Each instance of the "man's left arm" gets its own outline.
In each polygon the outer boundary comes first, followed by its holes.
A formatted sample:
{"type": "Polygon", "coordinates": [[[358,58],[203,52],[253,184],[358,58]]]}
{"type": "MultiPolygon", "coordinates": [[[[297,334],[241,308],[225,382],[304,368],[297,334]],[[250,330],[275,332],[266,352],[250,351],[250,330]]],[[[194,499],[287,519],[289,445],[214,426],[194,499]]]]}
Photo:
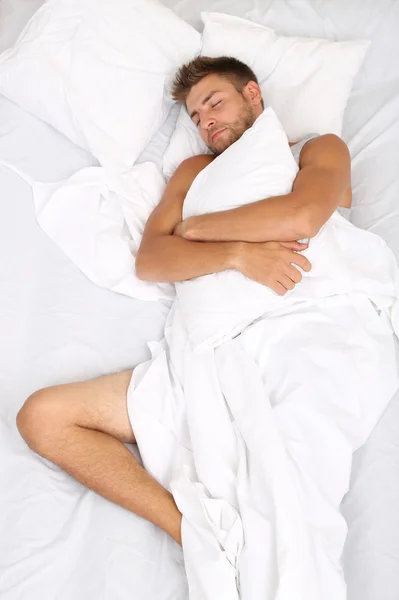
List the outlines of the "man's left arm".
{"type": "Polygon", "coordinates": [[[285,195],[272,197],[233,209],[189,218],[178,225],[176,233],[189,240],[204,241],[239,241],[254,242],[277,241],[282,242],[314,237],[342,202],[345,193],[351,184],[350,179],[351,164],[349,151],[342,139],[333,134],[326,134],[312,140],[305,145],[301,154],[300,169],[293,185],[291,193],[285,195]]]}

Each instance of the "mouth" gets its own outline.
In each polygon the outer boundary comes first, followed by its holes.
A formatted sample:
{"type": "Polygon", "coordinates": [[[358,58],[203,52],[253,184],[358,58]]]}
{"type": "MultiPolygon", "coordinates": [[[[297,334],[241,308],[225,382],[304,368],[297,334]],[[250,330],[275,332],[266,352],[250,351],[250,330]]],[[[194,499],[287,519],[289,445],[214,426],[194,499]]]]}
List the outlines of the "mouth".
{"type": "Polygon", "coordinates": [[[213,133],[211,137],[211,142],[213,142],[219,134],[220,134],[226,129],[222,128],[224,129],[221,129],[213,133]]]}

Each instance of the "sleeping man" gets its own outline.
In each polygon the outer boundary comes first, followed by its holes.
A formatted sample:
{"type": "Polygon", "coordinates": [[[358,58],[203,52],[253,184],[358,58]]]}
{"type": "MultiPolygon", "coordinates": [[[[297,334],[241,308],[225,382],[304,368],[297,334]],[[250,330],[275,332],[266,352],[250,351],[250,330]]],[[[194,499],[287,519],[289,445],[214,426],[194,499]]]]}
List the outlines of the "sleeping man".
{"type": "MultiPolygon", "coordinates": [[[[196,456],[195,468],[207,476],[216,490],[226,474],[225,491],[230,489],[228,477],[243,476],[242,465],[255,456],[252,472],[256,472],[257,461],[268,461],[276,521],[280,528],[278,561],[280,575],[291,574],[281,599],[292,599],[300,584],[306,598],[343,599],[341,575],[337,565],[346,531],[337,509],[347,485],[352,449],[360,445],[398,385],[390,332],[377,315],[370,298],[387,306],[394,296],[379,253],[386,252],[377,236],[357,229],[345,220],[351,207],[350,156],[346,144],[334,134],[310,135],[290,145],[292,156],[284,139],[285,159],[300,167],[289,192],[233,208],[183,218],[183,205],[201,176],[239,146],[266,114],[260,89],[252,69],[235,59],[198,57],[178,70],[173,87],[174,98],[183,104],[211,153],[186,159],[170,178],[159,204],[148,219],[136,261],[136,273],[141,279],[177,283],[177,289],[210,274],[234,273],[283,301],[302,289],[302,304],[278,306],[270,319],[264,319],[219,347],[217,352],[191,357],[175,310],[153,360],[138,367],[87,381],[48,387],[31,394],[17,415],[17,427],[29,446],[94,491],[159,526],[181,545],[184,520],[176,494],[168,485],[168,475],[179,452],[183,459],[188,445],[185,420],[177,421],[183,386],[185,399],[200,394],[195,410],[210,401],[209,420],[202,423],[209,442],[197,445],[201,454],[214,445],[211,456],[196,456]],[[123,442],[137,443],[142,454],[165,458],[180,435],[181,445],[169,455],[163,477],[143,469],[123,442]],[[219,467],[228,447],[235,453],[240,436],[257,450],[240,459],[240,468],[222,469],[214,480],[207,469],[219,467]],[[151,411],[160,409],[163,417],[176,425],[172,438],[158,428],[160,422],[154,419],[153,442],[141,445],[139,431],[151,411]],[[233,434],[221,399],[226,398],[232,415],[245,396],[260,414],[249,427],[250,410],[238,411],[234,419],[243,426],[239,434],[233,434]],[[267,401],[255,402],[260,387],[273,406],[277,430],[267,412],[264,431],[255,439],[246,439],[260,422],[267,401]],[[299,471],[302,475],[300,496],[315,502],[304,518],[292,487],[299,471]],[[318,264],[309,262],[308,244],[297,241],[312,238],[321,250],[318,264]],[[386,388],[374,403],[372,383],[380,378],[386,388]],[[316,581],[324,571],[328,597],[316,581]],[[263,445],[255,446],[258,440],[268,441],[273,461],[263,445]],[[299,569],[299,562],[308,557],[312,547],[312,560],[299,569]],[[371,249],[366,262],[360,253],[363,247],[371,249]],[[326,558],[322,552],[331,542],[332,554],[326,558]],[[287,437],[283,451],[279,435],[287,437]],[[218,447],[218,435],[227,435],[218,447]],[[207,359],[214,365],[207,372],[207,359]],[[300,577],[310,575],[305,585],[300,577]],[[155,408],[149,406],[162,396],[155,408]],[[132,389],[138,384],[141,394],[132,389]],[[199,377],[202,368],[207,377],[199,377]],[[140,413],[140,425],[134,418],[140,413]]],[[[212,495],[229,501],[220,523],[229,522],[235,505],[246,506],[241,515],[250,522],[265,503],[247,507],[257,499],[254,491],[243,496],[244,484],[239,498],[229,492],[212,495]]],[[[217,531],[216,557],[220,545],[231,565],[234,561],[223,543],[231,543],[234,529],[238,549],[241,545],[238,524],[233,522],[227,536],[217,531]]],[[[249,536],[272,536],[273,526],[261,533],[268,518],[264,514],[253,528],[246,530],[249,536]]],[[[258,552],[248,564],[260,565],[260,544],[252,543],[258,552]]],[[[200,417],[191,421],[193,441],[199,430],[200,417]]],[[[213,589],[202,598],[222,597],[213,589]]],[[[185,521],[187,540],[195,533],[185,521]]],[[[261,567],[248,580],[263,576],[261,567]]],[[[271,550],[264,560],[278,560],[271,550]]],[[[191,489],[181,480],[180,491],[191,489]]],[[[231,178],[239,163],[231,164],[231,178]]]]}
{"type": "Polygon", "coordinates": [[[139,276],[157,281],[178,281],[231,268],[239,269],[242,273],[282,294],[291,289],[301,279],[300,272],[290,263],[310,267],[303,257],[292,252],[302,250],[307,246],[296,243],[299,239],[313,237],[338,206],[345,216],[351,206],[350,155],[345,143],[333,134],[318,136],[312,134],[295,144],[289,144],[300,168],[291,193],[282,198],[278,197],[230,211],[224,211],[181,221],[182,206],[186,195],[195,177],[220,154],[241,137],[263,111],[264,104],[255,75],[248,66],[233,58],[215,58],[200,57],[180,69],[176,77],[174,88],[174,97],[184,104],[200,135],[213,154],[196,156],[184,161],[170,180],[162,200],[148,221],[136,266],[139,276]],[[170,238],[171,232],[190,241],[215,242],[208,244],[188,243],[170,238]]]}
{"type": "MultiPolygon", "coordinates": [[[[294,287],[301,279],[301,273],[295,265],[307,270],[311,268],[308,260],[299,253],[307,246],[296,241],[313,237],[338,206],[348,210],[351,205],[350,156],[345,143],[335,135],[310,136],[290,146],[300,168],[291,194],[229,211],[212,214],[182,222],[182,206],[187,192],[198,173],[249,129],[263,110],[263,100],[256,76],[248,66],[233,58],[214,58],[198,57],[177,72],[174,88],[176,99],[184,103],[202,138],[215,154],[197,156],[183,161],[171,178],[160,202],[148,220],[136,263],[137,275],[143,279],[174,282],[233,268],[283,294],[294,287]]],[[[61,467],[78,480],[98,493],[156,524],[181,543],[181,515],[171,494],[145,472],[123,442],[135,443],[134,424],[130,422],[126,404],[127,393],[133,369],[81,382],[52,386],[35,392],[27,400],[18,414],[17,421],[19,432],[33,450],[61,467]]]]}

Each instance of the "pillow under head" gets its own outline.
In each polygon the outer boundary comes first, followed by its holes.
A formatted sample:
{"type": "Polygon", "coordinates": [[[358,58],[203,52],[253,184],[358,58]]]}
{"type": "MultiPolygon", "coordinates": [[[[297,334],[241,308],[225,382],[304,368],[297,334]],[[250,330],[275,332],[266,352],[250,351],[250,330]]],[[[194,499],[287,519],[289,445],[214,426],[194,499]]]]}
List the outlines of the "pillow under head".
{"type": "MultiPolygon", "coordinates": [[[[369,43],[362,40],[337,42],[324,39],[282,36],[275,33],[272,29],[253,22],[229,15],[216,13],[200,13],[204,24],[201,54],[208,57],[229,56],[237,58],[251,67],[258,79],[265,104],[271,106],[281,122],[290,142],[297,142],[310,133],[334,133],[341,136],[344,112],[353,82],[365,56],[369,43]]],[[[182,107],[176,128],[164,157],[163,166],[164,174],[169,178],[182,160],[194,155],[210,152],[198,134],[184,107],[182,107]]]]}

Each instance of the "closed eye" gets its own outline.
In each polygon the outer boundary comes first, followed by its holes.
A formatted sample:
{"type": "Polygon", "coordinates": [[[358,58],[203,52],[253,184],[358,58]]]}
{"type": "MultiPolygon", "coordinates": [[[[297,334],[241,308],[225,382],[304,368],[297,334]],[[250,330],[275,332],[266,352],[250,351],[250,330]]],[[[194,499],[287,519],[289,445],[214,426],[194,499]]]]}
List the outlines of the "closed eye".
{"type": "MultiPolygon", "coordinates": [[[[193,119],[193,121],[196,127],[198,127],[200,124],[200,118],[196,119],[193,119]]],[[[219,101],[212,105],[211,104],[211,108],[214,108],[219,105],[222,101],[223,100],[219,100],[219,101]]]]}

